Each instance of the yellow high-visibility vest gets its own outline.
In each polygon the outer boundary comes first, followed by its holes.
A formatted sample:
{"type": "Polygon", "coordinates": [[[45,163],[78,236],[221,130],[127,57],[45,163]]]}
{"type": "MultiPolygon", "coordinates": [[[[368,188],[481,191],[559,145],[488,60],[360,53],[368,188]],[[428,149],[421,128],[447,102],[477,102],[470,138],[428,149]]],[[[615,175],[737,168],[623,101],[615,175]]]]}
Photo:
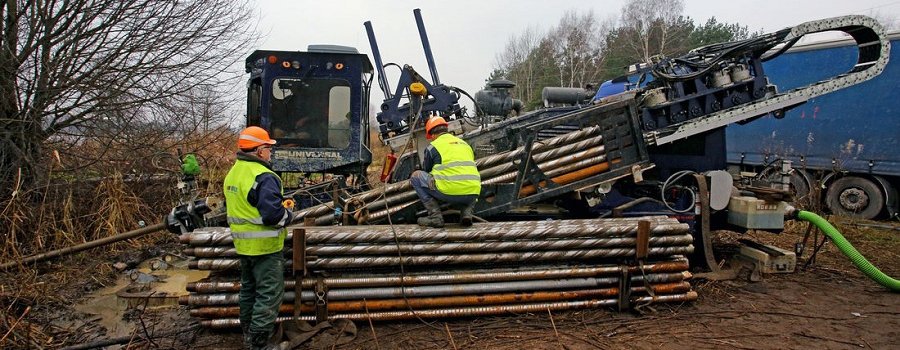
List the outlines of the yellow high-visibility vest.
{"type": "Polygon", "coordinates": [[[441,164],[435,164],[430,174],[434,177],[436,187],[441,193],[449,195],[480,195],[481,179],[474,160],[474,153],[471,147],[464,141],[449,133],[443,133],[430,143],[437,150],[441,157],[441,164]]]}
{"type": "Polygon", "coordinates": [[[260,163],[238,159],[225,178],[223,187],[226,201],[227,217],[236,250],[239,255],[248,255],[252,256],[268,254],[282,251],[287,229],[264,225],[261,215],[257,208],[250,204],[247,200],[248,192],[257,186],[256,177],[261,174],[266,173],[276,174],[260,163]]]}

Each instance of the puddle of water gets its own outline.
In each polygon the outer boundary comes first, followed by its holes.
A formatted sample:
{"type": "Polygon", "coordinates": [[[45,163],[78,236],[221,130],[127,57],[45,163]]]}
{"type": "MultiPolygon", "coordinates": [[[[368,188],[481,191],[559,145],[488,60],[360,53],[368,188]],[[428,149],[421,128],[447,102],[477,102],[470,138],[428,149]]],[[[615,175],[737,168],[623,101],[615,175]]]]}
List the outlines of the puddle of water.
{"type": "Polygon", "coordinates": [[[117,291],[126,287],[131,282],[126,278],[120,277],[113,286],[107,287],[97,291],[89,296],[87,301],[75,306],[75,310],[83,313],[100,316],[98,323],[107,329],[107,336],[123,336],[131,333],[135,329],[132,323],[122,321],[122,317],[126,309],[125,305],[118,303],[117,291]]]}
{"type": "Polygon", "coordinates": [[[131,308],[161,308],[177,306],[177,300],[179,296],[189,294],[186,290],[186,284],[208,277],[209,271],[188,270],[185,266],[177,262],[168,264],[168,269],[152,270],[151,265],[154,259],[141,263],[136,271],[152,276],[155,281],[148,283],[133,283],[131,279],[124,275],[117,279],[115,284],[92,293],[85,302],[75,306],[75,310],[88,314],[99,316],[99,323],[107,329],[107,336],[112,337],[130,335],[134,330],[135,325],[131,322],[122,320],[124,314],[131,308]]]}

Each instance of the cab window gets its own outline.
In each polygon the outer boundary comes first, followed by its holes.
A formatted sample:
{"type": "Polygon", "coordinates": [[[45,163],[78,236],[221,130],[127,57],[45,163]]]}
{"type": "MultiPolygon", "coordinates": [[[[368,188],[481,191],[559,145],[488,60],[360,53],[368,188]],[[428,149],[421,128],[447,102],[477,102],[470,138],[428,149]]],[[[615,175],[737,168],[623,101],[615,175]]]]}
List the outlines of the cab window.
{"type": "Polygon", "coordinates": [[[330,78],[316,79],[280,78],[273,80],[271,101],[269,108],[273,137],[277,139],[281,145],[288,147],[333,148],[345,148],[349,145],[350,135],[350,84],[347,80],[330,78]]]}

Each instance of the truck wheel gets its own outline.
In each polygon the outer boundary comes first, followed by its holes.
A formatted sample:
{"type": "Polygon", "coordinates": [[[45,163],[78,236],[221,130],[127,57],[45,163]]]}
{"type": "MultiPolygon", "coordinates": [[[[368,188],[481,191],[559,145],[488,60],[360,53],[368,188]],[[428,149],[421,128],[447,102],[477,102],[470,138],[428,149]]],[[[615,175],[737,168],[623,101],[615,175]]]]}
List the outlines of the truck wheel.
{"type": "Polygon", "coordinates": [[[880,213],[884,204],[884,197],[878,186],[868,179],[852,176],[847,176],[834,181],[828,188],[826,196],[826,203],[833,214],[865,219],[873,219],[880,213]]]}
{"type": "MultiPolygon", "coordinates": [[[[794,198],[794,204],[803,207],[809,207],[810,201],[810,188],[811,188],[809,175],[801,169],[793,169],[793,170],[789,177],[790,185],[790,190],[794,198]]],[[[767,167],[762,173],[762,179],[764,179],[770,183],[780,183],[780,175],[779,170],[774,167],[767,167]]]]}
{"type": "Polygon", "coordinates": [[[810,191],[811,187],[811,183],[809,175],[801,169],[794,169],[790,176],[790,183],[794,198],[794,202],[805,207],[809,207],[811,203],[810,191]]]}

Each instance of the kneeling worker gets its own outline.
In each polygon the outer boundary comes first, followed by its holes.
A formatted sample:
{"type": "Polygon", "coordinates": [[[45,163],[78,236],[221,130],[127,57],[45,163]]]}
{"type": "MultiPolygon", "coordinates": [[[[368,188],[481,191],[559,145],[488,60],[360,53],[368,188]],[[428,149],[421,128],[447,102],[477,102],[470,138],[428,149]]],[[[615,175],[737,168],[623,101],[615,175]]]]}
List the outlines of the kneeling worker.
{"type": "Polygon", "coordinates": [[[428,212],[428,216],[417,219],[419,225],[439,228],[443,227],[444,223],[440,207],[441,202],[463,207],[460,214],[460,224],[467,227],[472,224],[473,209],[481,189],[481,180],[474,158],[474,153],[471,147],[464,141],[449,133],[447,122],[441,117],[432,117],[426,123],[426,138],[431,142],[424,152],[423,169],[413,172],[410,178],[411,184],[428,212]]]}
{"type": "Polygon", "coordinates": [[[270,168],[271,147],[276,143],[263,128],[251,126],[239,133],[237,160],[225,178],[223,187],[226,200],[227,218],[240,264],[241,282],[239,297],[239,314],[245,345],[252,349],[265,349],[272,345],[267,344],[275,329],[275,323],[283,297],[284,282],[283,273],[284,258],[282,251],[286,234],[284,227],[290,224],[293,218],[292,213],[283,206],[283,190],[281,180],[270,168]]]}

